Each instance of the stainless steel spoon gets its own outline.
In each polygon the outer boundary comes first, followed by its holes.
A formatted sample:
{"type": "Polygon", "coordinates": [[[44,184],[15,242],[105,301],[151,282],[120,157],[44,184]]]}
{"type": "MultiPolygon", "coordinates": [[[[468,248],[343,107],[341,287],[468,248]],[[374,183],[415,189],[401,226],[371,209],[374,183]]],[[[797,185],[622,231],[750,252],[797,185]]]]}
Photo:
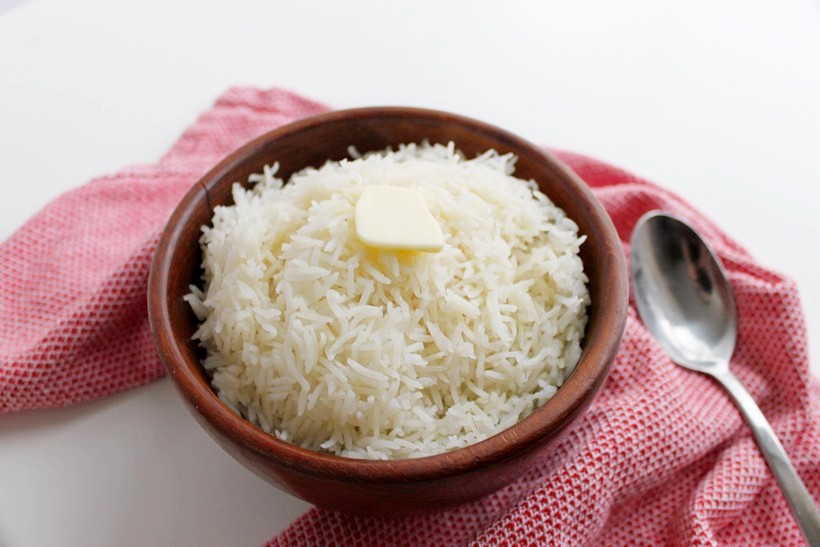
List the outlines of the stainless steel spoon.
{"type": "Polygon", "coordinates": [[[811,496],[796,472],[775,433],[750,394],[729,369],[729,361],[733,353],[737,334],[736,308],[730,285],[719,260],[691,227],[677,218],[658,212],[652,212],[643,216],[636,225],[631,240],[631,268],[635,298],[639,313],[645,325],[672,360],[679,365],[712,376],[728,391],[753,432],[759,447],[778,483],[809,545],[820,545],[820,515],[811,496]]]}

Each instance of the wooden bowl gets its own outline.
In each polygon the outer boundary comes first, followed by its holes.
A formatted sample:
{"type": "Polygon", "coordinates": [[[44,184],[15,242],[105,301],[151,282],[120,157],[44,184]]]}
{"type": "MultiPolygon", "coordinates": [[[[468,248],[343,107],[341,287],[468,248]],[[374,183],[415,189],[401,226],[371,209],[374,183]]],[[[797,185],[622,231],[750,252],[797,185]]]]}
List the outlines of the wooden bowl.
{"type": "Polygon", "coordinates": [[[560,162],[536,146],[499,128],[452,114],[421,109],[396,107],[355,109],[324,114],[284,126],[255,139],[226,157],[190,190],[173,213],[162,236],[153,261],[149,285],[149,314],[157,348],[168,374],[198,422],[229,453],[255,473],[293,495],[325,508],[366,515],[392,515],[438,510],[482,497],[510,483],[529,469],[554,438],[586,410],[606,378],[624,331],[628,301],[627,270],[617,235],[610,218],[586,185],[560,162]],[[580,253],[589,279],[591,303],[581,359],[571,376],[549,401],[512,427],[482,442],[447,453],[424,458],[388,461],[369,461],[320,453],[283,442],[243,419],[218,399],[200,362],[202,351],[191,338],[198,322],[183,297],[191,284],[201,283],[200,226],[210,223],[214,206],[231,203],[230,186],[276,161],[285,180],[297,170],[346,157],[349,144],[364,152],[422,140],[444,144],[451,141],[470,158],[488,149],[517,154],[516,177],[536,180],[544,193],[567,212],[587,237],[580,253]]]}

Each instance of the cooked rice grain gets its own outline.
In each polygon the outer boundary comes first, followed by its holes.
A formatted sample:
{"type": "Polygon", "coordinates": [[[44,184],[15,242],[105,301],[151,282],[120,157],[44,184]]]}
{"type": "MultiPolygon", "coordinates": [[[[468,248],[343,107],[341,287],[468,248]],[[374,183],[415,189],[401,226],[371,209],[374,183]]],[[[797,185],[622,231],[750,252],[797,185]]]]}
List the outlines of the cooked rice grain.
{"type": "Polygon", "coordinates": [[[233,185],[234,206],[216,207],[211,227],[203,227],[204,290],[194,287],[186,298],[202,323],[195,336],[208,351],[204,364],[221,399],[243,416],[279,438],[308,448],[351,457],[393,459],[432,455],[478,442],[514,424],[554,394],[578,362],[589,299],[579,249],[583,241],[575,224],[530,182],[512,177],[515,157],[490,151],[468,161],[452,146],[424,144],[359,156],[295,174],[287,185],[275,177],[276,165],[250,177],[252,190],[233,185]],[[437,253],[387,252],[367,248],[356,238],[352,213],[363,187],[371,184],[412,186],[420,191],[445,237],[445,248],[437,253]]]}

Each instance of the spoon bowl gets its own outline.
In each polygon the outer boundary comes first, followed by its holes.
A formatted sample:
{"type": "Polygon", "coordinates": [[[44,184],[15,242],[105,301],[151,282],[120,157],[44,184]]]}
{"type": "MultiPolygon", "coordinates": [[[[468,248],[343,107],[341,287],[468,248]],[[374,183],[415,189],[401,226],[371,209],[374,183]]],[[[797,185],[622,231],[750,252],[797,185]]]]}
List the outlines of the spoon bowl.
{"type": "Polygon", "coordinates": [[[728,368],[737,336],[736,308],[729,280],[718,258],[694,230],[682,220],[660,212],[649,212],[636,223],[631,240],[631,269],[634,293],[639,313],[645,325],[673,362],[684,367],[710,375],[727,390],[750,427],[763,456],[776,479],[809,546],[820,545],[820,516],[812,498],[790,461],[782,445],[751,395],[728,368]]]}
{"type": "Polygon", "coordinates": [[[666,352],[680,365],[697,370],[727,368],[734,349],[737,334],[735,302],[724,269],[711,250],[692,228],[680,220],[664,214],[651,213],[642,218],[633,235],[631,262],[636,299],[642,319],[666,352]]]}

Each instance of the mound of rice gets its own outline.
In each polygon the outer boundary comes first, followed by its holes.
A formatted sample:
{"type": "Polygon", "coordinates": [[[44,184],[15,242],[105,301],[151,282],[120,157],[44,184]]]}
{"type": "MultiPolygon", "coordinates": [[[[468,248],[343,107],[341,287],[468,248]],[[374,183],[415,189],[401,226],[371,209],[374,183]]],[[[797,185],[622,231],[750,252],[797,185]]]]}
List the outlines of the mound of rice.
{"type": "Polygon", "coordinates": [[[216,208],[211,227],[203,227],[204,289],[192,287],[187,299],[202,323],[195,336],[208,351],[204,364],[221,399],[251,422],[282,439],[307,448],[355,458],[390,459],[426,456],[463,447],[498,433],[529,414],[556,392],[578,361],[589,299],[579,249],[583,241],[575,224],[530,182],[512,177],[515,158],[490,151],[468,161],[451,145],[410,145],[347,160],[295,173],[287,185],[275,177],[276,165],[251,178],[252,190],[233,185],[234,206],[216,208]],[[354,207],[363,187],[372,184],[412,186],[420,191],[445,236],[445,248],[438,253],[381,251],[366,247],[355,237],[354,207]]]}

